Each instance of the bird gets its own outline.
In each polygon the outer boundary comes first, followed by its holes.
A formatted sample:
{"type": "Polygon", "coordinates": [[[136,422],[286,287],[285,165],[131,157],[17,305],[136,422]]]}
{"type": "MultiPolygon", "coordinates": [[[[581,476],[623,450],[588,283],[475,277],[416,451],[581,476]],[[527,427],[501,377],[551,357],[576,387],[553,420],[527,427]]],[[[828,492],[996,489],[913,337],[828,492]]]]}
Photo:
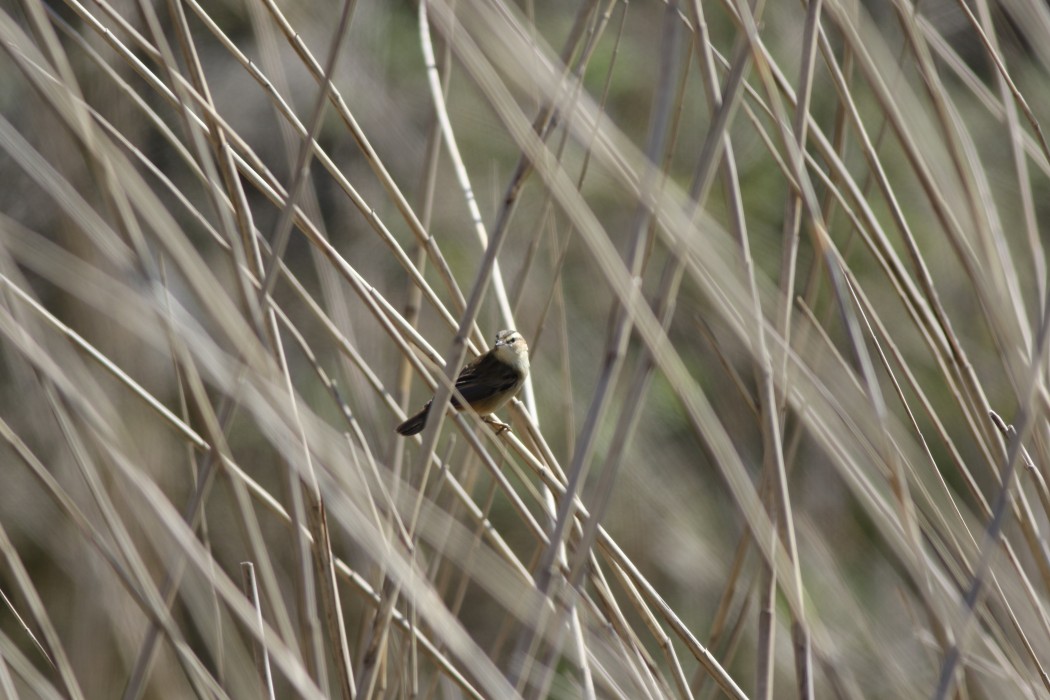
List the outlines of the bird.
{"type": "MultiPolygon", "coordinates": [[[[459,393],[452,396],[451,403],[456,410],[463,410],[458,396],[462,396],[468,406],[485,420],[498,426],[497,433],[510,427],[489,416],[506,404],[523,386],[529,371],[528,347],[522,335],[514,330],[502,330],[497,333],[493,348],[472,361],[463,368],[455,382],[455,389],[459,393]]],[[[397,426],[396,432],[403,436],[410,436],[421,432],[425,426],[433,399],[430,399],[420,411],[397,426]]]]}

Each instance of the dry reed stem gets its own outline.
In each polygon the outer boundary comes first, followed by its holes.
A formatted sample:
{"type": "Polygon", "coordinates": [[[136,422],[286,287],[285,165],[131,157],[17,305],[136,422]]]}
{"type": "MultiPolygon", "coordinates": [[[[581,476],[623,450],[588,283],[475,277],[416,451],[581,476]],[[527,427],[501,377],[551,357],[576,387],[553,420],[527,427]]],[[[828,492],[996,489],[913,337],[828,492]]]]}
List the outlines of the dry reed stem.
{"type": "Polygon", "coordinates": [[[885,14],[832,0],[788,5],[582,2],[570,7],[434,0],[409,10],[360,1],[341,47],[337,14],[352,2],[310,9],[273,1],[243,5],[67,3],[65,8],[30,0],[0,12],[0,174],[0,340],[8,384],[0,384],[0,438],[9,457],[0,506],[5,591],[23,624],[0,634],[0,693],[42,696],[256,696],[265,691],[255,658],[271,660],[272,696],[658,697],[1032,695],[1048,687],[1050,552],[1046,543],[1050,395],[1045,386],[1047,283],[1039,204],[1050,169],[1041,123],[1050,13],[1040,2],[952,4],[941,14],[901,0],[885,14]],[[511,318],[533,348],[533,390],[506,408],[515,432],[496,436],[476,417],[439,411],[421,440],[397,440],[390,431],[419,395],[436,388],[439,409],[448,403],[460,364],[511,318]],[[233,573],[247,559],[258,569],[258,596],[246,596],[233,573]]]}

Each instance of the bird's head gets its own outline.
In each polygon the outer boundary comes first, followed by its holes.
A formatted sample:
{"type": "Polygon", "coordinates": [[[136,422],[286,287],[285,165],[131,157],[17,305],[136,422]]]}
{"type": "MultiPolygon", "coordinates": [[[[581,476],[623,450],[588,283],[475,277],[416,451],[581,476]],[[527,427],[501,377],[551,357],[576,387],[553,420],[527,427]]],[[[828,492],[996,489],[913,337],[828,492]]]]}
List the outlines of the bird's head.
{"type": "Polygon", "coordinates": [[[528,347],[522,335],[514,330],[503,330],[497,333],[493,350],[500,361],[517,366],[523,363],[527,369],[528,357],[528,347]]]}

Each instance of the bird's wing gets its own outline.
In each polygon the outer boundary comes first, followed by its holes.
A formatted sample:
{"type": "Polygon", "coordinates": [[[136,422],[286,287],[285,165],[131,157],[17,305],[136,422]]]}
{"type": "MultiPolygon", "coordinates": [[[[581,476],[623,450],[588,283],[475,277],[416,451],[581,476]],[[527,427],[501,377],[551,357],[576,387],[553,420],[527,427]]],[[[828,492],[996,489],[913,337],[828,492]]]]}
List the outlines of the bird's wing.
{"type": "Polygon", "coordinates": [[[519,379],[519,374],[510,366],[500,362],[492,354],[486,354],[464,368],[457,379],[455,385],[459,392],[469,404],[481,401],[494,395],[512,388],[519,379]]]}

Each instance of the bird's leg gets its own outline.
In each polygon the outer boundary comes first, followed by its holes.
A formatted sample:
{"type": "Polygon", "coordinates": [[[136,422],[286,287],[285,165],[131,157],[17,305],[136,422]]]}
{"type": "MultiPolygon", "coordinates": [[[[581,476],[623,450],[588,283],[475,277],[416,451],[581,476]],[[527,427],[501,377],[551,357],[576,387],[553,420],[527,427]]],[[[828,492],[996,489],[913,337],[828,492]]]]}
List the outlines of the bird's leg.
{"type": "Polygon", "coordinates": [[[482,417],[483,421],[493,426],[497,435],[505,431],[510,431],[512,427],[508,424],[500,421],[491,414],[486,416],[482,417]]]}

